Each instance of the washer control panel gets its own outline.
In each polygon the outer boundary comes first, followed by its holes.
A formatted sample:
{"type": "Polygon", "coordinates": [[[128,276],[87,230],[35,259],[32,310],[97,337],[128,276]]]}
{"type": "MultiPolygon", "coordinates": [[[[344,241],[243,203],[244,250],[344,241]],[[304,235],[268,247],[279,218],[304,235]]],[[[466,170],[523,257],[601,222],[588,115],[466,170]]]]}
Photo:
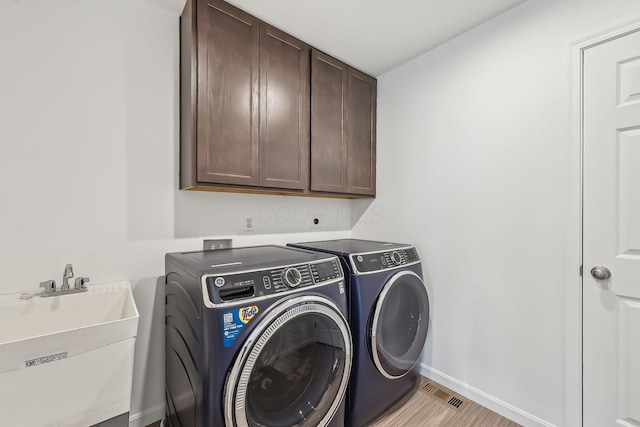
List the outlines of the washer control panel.
{"type": "Polygon", "coordinates": [[[415,263],[420,261],[417,251],[414,246],[406,248],[398,249],[388,251],[383,251],[372,253],[354,254],[350,255],[351,263],[355,271],[359,273],[369,273],[402,266],[415,263]]]}
{"type": "Polygon", "coordinates": [[[326,261],[273,268],[271,269],[217,275],[213,274],[207,275],[205,279],[210,301],[215,304],[226,303],[258,297],[262,297],[321,284],[342,279],[344,274],[336,257],[326,261]]]}

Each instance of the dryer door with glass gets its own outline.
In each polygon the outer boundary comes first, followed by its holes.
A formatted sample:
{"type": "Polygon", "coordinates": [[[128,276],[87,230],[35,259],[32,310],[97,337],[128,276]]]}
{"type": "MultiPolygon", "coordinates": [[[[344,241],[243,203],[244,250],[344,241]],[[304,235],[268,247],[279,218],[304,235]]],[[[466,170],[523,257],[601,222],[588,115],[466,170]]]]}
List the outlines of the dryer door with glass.
{"type": "Polygon", "coordinates": [[[424,283],[418,275],[410,271],[402,271],[392,276],[382,289],[371,315],[370,339],[371,351],[376,368],[384,376],[389,379],[400,378],[412,370],[419,361],[427,336],[429,317],[429,300],[427,291],[424,283]]]}
{"type": "Polygon", "coordinates": [[[351,369],[352,342],[348,324],[338,308],[329,300],[318,296],[302,296],[290,299],[271,310],[268,316],[263,318],[246,341],[228,376],[225,391],[225,423],[227,427],[244,426],[256,427],[261,426],[279,427],[300,426],[327,426],[338,409],[344,395],[351,369]]]}

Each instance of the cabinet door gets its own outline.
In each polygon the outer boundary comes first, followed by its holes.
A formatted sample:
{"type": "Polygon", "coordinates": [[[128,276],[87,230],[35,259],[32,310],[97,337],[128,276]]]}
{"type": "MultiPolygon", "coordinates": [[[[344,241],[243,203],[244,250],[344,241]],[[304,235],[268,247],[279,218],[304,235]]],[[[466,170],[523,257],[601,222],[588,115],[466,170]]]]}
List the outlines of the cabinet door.
{"type": "Polygon", "coordinates": [[[307,188],[309,177],[309,154],[310,132],[309,116],[310,78],[310,50],[308,45],[281,31],[261,22],[260,39],[260,126],[259,149],[259,185],[263,187],[271,187],[303,190],[307,188]]]}
{"type": "Polygon", "coordinates": [[[314,49],[312,53],[311,98],[311,181],[310,190],[316,191],[344,193],[347,189],[347,147],[345,127],[347,91],[347,66],[340,62],[314,49]]]}
{"type": "Polygon", "coordinates": [[[348,157],[347,168],[347,192],[351,194],[375,195],[376,163],[376,101],[377,83],[375,79],[351,68],[348,71],[347,148],[348,157]]]}
{"type": "Polygon", "coordinates": [[[197,154],[197,180],[201,182],[246,185],[256,185],[258,181],[258,116],[259,52],[259,20],[221,0],[198,1],[197,20],[198,29],[197,154]]]}

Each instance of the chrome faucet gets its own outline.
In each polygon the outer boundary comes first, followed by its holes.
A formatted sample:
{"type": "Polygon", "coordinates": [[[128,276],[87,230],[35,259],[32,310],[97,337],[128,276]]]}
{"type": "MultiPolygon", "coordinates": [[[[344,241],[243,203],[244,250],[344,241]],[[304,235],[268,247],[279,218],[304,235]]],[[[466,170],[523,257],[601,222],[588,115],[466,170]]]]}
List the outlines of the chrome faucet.
{"type": "Polygon", "coordinates": [[[67,290],[70,288],[69,283],[69,279],[73,278],[74,277],[72,264],[66,264],[63,275],[63,282],[61,288],[61,290],[67,290]]]}
{"type": "MultiPolygon", "coordinates": [[[[89,282],[89,277],[79,277],[75,279],[74,286],[73,288],[70,287],[69,282],[74,276],[73,268],[72,264],[67,264],[64,269],[62,286],[57,290],[55,280],[48,280],[40,283],[40,287],[44,288],[42,292],[40,293],[41,297],[46,297],[71,293],[83,292],[87,291],[87,282],[89,282]]],[[[25,298],[33,296],[33,293],[25,293],[25,298]]]]}

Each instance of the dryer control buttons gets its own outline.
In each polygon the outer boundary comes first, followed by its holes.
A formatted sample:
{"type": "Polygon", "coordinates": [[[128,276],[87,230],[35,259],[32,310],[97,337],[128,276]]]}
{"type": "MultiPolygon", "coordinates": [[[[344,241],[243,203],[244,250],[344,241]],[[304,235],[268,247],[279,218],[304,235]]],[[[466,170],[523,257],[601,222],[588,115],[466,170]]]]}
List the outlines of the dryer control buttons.
{"type": "Polygon", "coordinates": [[[283,273],[283,281],[288,285],[293,288],[294,288],[300,285],[302,281],[302,276],[300,272],[297,268],[287,268],[283,273]]]}
{"type": "Polygon", "coordinates": [[[414,247],[407,247],[398,249],[391,251],[384,251],[371,253],[355,254],[350,255],[351,264],[355,272],[360,274],[381,271],[387,269],[392,269],[411,264],[421,261],[414,247]]]}

